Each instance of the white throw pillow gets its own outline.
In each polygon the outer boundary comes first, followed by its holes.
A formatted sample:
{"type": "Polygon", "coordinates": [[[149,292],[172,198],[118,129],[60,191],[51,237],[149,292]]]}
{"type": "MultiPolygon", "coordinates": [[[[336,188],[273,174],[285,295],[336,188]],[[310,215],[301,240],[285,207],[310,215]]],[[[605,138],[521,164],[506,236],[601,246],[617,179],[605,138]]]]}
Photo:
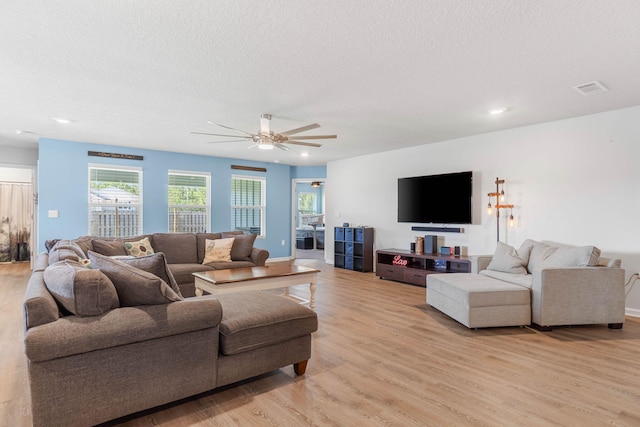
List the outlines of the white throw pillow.
{"type": "Polygon", "coordinates": [[[139,241],[125,242],[124,247],[128,255],[136,257],[141,257],[150,255],[155,254],[148,237],[146,237],[139,241]]]}
{"type": "Polygon", "coordinates": [[[560,247],[544,260],[542,267],[576,267],[593,266],[597,265],[600,255],[600,250],[594,246],[585,246],[581,247],[560,247]]]}
{"type": "Polygon", "coordinates": [[[490,263],[487,267],[488,270],[498,271],[507,273],[518,274],[526,274],[527,272],[525,267],[527,263],[529,251],[525,251],[525,253],[521,254],[513,247],[498,241],[498,245],[490,263]]]}
{"type": "Polygon", "coordinates": [[[225,238],[223,239],[216,239],[212,240],[208,239],[205,240],[205,255],[203,260],[203,264],[214,262],[231,262],[231,251],[235,238],[225,238]]]}

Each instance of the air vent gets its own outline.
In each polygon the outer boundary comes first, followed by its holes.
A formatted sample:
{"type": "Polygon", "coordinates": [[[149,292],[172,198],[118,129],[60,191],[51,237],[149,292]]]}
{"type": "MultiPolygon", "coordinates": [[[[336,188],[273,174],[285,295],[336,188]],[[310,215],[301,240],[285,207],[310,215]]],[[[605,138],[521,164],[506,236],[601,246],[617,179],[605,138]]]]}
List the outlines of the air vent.
{"type": "Polygon", "coordinates": [[[605,92],[609,90],[597,80],[592,82],[586,83],[575,86],[574,85],[574,89],[583,95],[590,95],[605,92]]]}

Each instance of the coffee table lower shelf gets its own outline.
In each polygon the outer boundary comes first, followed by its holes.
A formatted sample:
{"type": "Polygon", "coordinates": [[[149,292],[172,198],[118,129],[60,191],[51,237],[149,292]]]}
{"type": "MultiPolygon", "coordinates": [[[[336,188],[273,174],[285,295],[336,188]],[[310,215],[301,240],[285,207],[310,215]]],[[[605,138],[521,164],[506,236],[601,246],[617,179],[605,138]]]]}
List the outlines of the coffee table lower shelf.
{"type": "Polygon", "coordinates": [[[284,296],[302,301],[302,303],[309,303],[309,308],[315,311],[316,301],[315,293],[318,270],[311,268],[289,264],[274,264],[264,266],[192,273],[195,278],[196,296],[202,296],[204,291],[212,295],[252,290],[263,290],[285,288],[284,296]],[[310,297],[309,301],[290,295],[288,287],[309,283],[310,297]]]}

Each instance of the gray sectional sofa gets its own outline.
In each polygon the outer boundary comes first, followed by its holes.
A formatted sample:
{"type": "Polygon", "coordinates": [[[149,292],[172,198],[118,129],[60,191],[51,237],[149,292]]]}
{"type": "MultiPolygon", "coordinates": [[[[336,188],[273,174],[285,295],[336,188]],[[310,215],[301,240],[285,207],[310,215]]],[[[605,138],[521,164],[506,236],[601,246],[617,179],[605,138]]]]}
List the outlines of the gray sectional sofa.
{"type": "MultiPolygon", "coordinates": [[[[250,291],[223,295],[185,298],[171,272],[168,256],[161,252],[136,257],[102,255],[90,249],[85,253],[76,242],[58,241],[52,249],[39,255],[28,283],[24,301],[25,336],[24,341],[28,365],[34,426],[91,426],[191,396],[290,365],[298,375],[304,374],[311,351],[311,334],[317,330],[318,320],[315,312],[290,300],[266,292],[250,291]]],[[[175,261],[192,261],[174,251],[175,261]]],[[[197,242],[195,236],[188,241],[197,242]]]]}
{"type": "Polygon", "coordinates": [[[547,242],[527,240],[517,249],[499,241],[494,255],[475,257],[474,273],[432,274],[427,276],[427,303],[470,328],[528,325],[532,324],[541,330],[549,330],[556,326],[596,324],[606,324],[613,329],[622,328],[625,318],[624,272],[619,259],[601,257],[599,249],[593,246],[573,247],[547,242]]]}
{"type": "MultiPolygon", "coordinates": [[[[184,297],[195,296],[194,277],[191,273],[211,270],[260,266],[264,266],[269,256],[269,251],[253,246],[257,235],[245,234],[241,231],[230,231],[214,233],[156,233],[124,238],[104,238],[89,236],[79,237],[71,241],[80,247],[85,254],[90,250],[108,256],[128,256],[125,243],[148,239],[153,252],[164,252],[170,269],[184,297]],[[215,240],[234,236],[235,240],[231,252],[231,261],[225,262],[214,262],[203,264],[205,253],[205,240],[215,240]]],[[[46,242],[47,249],[52,248],[59,239],[46,242]]]]}

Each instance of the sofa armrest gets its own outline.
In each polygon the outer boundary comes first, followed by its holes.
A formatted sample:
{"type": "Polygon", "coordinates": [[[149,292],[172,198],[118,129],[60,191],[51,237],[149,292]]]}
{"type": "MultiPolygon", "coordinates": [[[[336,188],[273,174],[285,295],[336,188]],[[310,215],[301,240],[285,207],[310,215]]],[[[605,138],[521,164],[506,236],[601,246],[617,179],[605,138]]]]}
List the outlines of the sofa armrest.
{"type": "Polygon", "coordinates": [[[625,314],[624,269],[618,268],[596,267],[570,267],[566,268],[547,268],[539,270],[534,270],[532,286],[532,321],[537,324],[543,326],[608,323],[623,323],[625,314]]]}
{"type": "Polygon", "coordinates": [[[102,315],[89,317],[67,316],[46,324],[31,328],[25,333],[25,353],[32,362],[43,361],[113,347],[206,329],[218,327],[222,317],[222,309],[218,300],[210,297],[192,298],[167,304],[116,308],[102,315]]]}
{"type": "Polygon", "coordinates": [[[472,259],[471,272],[474,273],[478,273],[483,270],[485,270],[490,263],[492,259],[492,255],[483,255],[481,256],[473,256],[472,259]]]}
{"type": "Polygon", "coordinates": [[[264,266],[269,256],[269,252],[267,250],[255,247],[253,247],[250,257],[251,261],[257,266],[264,266]]]}

